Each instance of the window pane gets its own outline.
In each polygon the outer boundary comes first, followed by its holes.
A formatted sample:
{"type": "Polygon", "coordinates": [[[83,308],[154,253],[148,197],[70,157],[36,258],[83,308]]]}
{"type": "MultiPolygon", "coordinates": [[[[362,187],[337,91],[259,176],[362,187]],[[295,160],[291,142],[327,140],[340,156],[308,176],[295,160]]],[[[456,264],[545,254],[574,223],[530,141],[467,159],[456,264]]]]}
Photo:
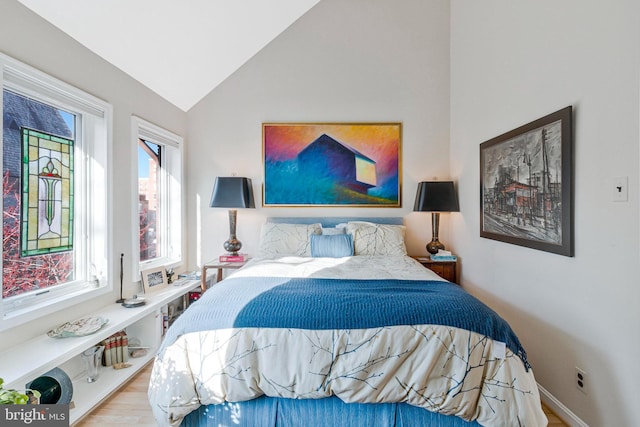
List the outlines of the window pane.
{"type": "Polygon", "coordinates": [[[75,132],[75,115],[52,106],[3,90],[3,258],[2,297],[5,298],[65,283],[75,279],[73,241],[73,140],[75,132]]]}
{"type": "Polygon", "coordinates": [[[140,139],[138,139],[138,175],[139,205],[138,209],[140,225],[139,223],[140,261],[147,261],[162,256],[160,249],[160,191],[161,163],[161,146],[151,142],[140,139]]]}

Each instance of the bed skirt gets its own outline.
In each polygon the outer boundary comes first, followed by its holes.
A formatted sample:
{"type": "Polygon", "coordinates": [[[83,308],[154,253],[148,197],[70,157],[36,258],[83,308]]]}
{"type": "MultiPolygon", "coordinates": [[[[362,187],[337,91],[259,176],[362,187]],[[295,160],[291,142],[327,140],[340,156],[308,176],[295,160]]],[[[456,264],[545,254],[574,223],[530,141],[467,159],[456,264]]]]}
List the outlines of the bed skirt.
{"type": "Polygon", "coordinates": [[[475,422],[468,422],[460,418],[431,412],[421,408],[402,403],[385,403],[377,404],[345,403],[336,397],[302,400],[283,398],[272,398],[263,396],[256,399],[242,402],[203,406],[187,415],[183,420],[181,427],[218,427],[222,426],[239,427],[327,427],[335,426],[356,427],[475,427],[480,425],[475,422]]]}

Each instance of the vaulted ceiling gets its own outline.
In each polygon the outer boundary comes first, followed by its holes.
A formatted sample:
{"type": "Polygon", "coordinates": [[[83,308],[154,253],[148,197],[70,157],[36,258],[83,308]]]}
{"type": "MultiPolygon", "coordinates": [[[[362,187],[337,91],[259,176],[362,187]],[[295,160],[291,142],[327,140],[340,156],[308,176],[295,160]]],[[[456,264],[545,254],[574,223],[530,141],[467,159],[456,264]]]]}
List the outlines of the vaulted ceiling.
{"type": "Polygon", "coordinates": [[[320,0],[110,0],[104,1],[70,0],[18,0],[23,4],[94,52],[184,111],[188,110],[300,17],[320,0]]]}

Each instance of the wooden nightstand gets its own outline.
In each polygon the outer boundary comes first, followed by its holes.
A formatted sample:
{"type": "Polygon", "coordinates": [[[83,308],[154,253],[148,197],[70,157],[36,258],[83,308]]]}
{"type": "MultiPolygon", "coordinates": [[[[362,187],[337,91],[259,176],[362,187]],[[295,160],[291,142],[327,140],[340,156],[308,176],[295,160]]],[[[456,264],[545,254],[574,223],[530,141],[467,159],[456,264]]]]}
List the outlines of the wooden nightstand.
{"type": "Polygon", "coordinates": [[[201,292],[205,292],[207,288],[206,281],[206,273],[208,269],[217,269],[217,274],[216,283],[222,280],[223,276],[223,270],[228,269],[238,269],[244,266],[247,261],[241,262],[221,262],[217,260],[213,260],[204,264],[203,265],[201,271],[201,292]]]}
{"type": "Polygon", "coordinates": [[[433,271],[441,277],[453,283],[457,283],[457,261],[433,261],[427,256],[411,256],[427,268],[433,271]]]}

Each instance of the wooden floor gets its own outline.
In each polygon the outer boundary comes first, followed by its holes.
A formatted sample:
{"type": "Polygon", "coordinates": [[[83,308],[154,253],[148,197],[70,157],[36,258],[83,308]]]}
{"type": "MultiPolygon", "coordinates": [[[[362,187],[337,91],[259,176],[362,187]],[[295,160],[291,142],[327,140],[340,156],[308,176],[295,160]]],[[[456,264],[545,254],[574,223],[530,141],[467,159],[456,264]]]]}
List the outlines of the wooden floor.
{"type": "Polygon", "coordinates": [[[81,420],[74,426],[79,427],[97,426],[106,427],[114,426],[121,427],[126,426],[155,427],[156,425],[147,396],[147,390],[149,382],[152,364],[150,362],[148,365],[108,399],[81,420]]]}
{"type": "MultiPolygon", "coordinates": [[[[156,426],[147,397],[147,388],[149,381],[151,369],[151,363],[130,381],[101,405],[79,422],[75,427],[87,427],[91,426],[112,427],[132,426],[147,427],[154,427],[156,426]]],[[[551,412],[547,407],[542,405],[549,420],[548,427],[563,427],[568,425],[551,412]]]]}

